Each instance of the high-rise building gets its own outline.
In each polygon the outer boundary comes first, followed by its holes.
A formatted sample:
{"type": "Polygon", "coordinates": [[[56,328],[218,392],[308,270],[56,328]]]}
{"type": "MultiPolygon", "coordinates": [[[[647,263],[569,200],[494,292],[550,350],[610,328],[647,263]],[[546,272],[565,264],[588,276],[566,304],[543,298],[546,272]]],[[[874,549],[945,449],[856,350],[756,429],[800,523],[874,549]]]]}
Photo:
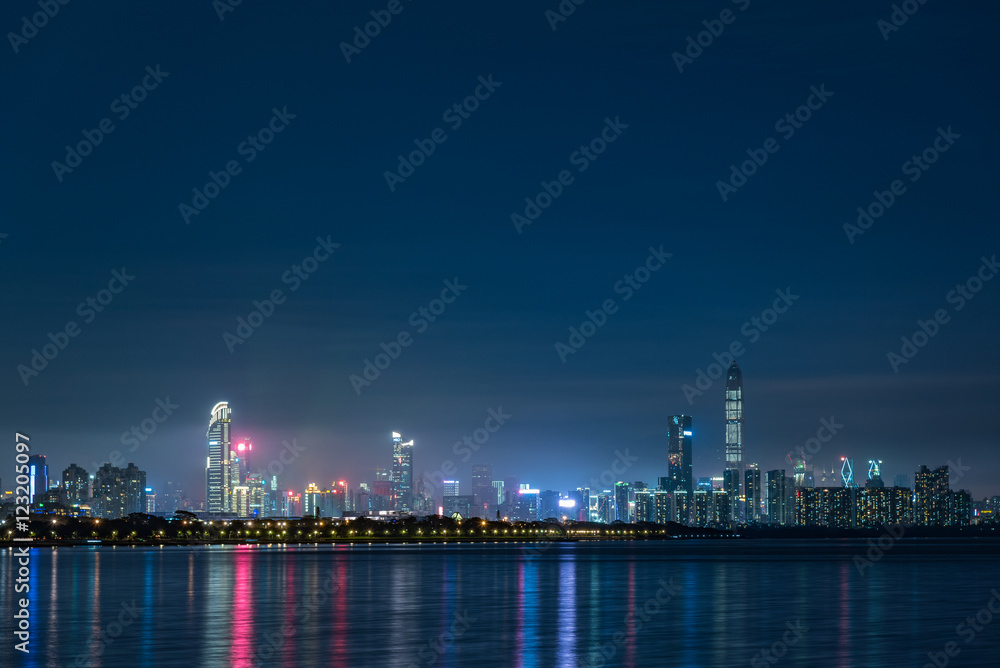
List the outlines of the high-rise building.
{"type": "Polygon", "coordinates": [[[498,506],[506,502],[504,496],[505,485],[504,481],[498,480],[494,480],[492,483],[493,491],[493,502],[498,506]]]}
{"type": "Polygon", "coordinates": [[[397,432],[392,432],[393,454],[392,479],[393,487],[393,502],[395,510],[407,512],[412,510],[413,504],[412,456],[414,441],[403,442],[401,434],[397,432]]]}
{"type": "Polygon", "coordinates": [[[624,482],[617,482],[614,487],[615,493],[614,497],[615,509],[615,519],[627,523],[633,523],[633,513],[632,509],[633,497],[634,492],[631,484],[624,482]]]}
{"type": "Polygon", "coordinates": [[[735,471],[726,490],[730,495],[731,514],[734,521],[742,521],[738,511],[744,495],[743,485],[744,455],[744,411],[742,373],[735,360],[728,369],[725,396],[725,469],[735,471]]]}
{"type": "Polygon", "coordinates": [[[208,446],[208,454],[206,470],[206,489],[207,511],[211,514],[221,514],[230,511],[230,485],[229,472],[231,412],[227,402],[219,402],[213,408],[210,415],[210,422],[207,434],[208,446]]]}
{"type": "Polygon", "coordinates": [[[152,514],[156,512],[156,496],[153,489],[148,486],[145,490],[145,501],[146,505],[145,512],[148,514],[152,514]]]}
{"type": "Polygon", "coordinates": [[[560,519],[563,513],[559,503],[560,499],[560,495],[558,491],[550,490],[544,490],[539,493],[538,500],[538,515],[539,519],[544,520],[551,518],[560,519]]]}
{"type": "Polygon", "coordinates": [[[45,455],[31,455],[28,460],[29,480],[29,494],[32,504],[36,504],[40,502],[43,495],[47,492],[49,487],[48,472],[45,455]]]}
{"type": "Polygon", "coordinates": [[[493,475],[492,464],[473,464],[471,469],[472,479],[472,491],[478,511],[482,517],[487,517],[484,513],[488,513],[490,509],[495,509],[495,491],[493,488],[493,475]]]}
{"type": "Polygon", "coordinates": [[[92,490],[94,501],[94,512],[97,516],[110,519],[120,518],[132,513],[146,512],[145,492],[146,488],[146,474],[130,462],[124,470],[107,463],[99,468],[95,474],[92,490]]]}
{"type": "Polygon", "coordinates": [[[745,521],[748,523],[760,523],[763,509],[762,508],[764,499],[763,496],[761,472],[756,464],[749,464],[745,470],[744,483],[745,509],[745,521]]]}
{"type": "Polygon", "coordinates": [[[692,445],[691,417],[684,415],[674,415],[669,417],[668,432],[667,462],[668,466],[667,487],[665,491],[672,492],[679,490],[685,490],[689,495],[693,494],[692,445]]]}
{"type": "Polygon", "coordinates": [[[914,504],[915,524],[923,526],[941,526],[947,524],[949,512],[949,472],[947,464],[931,471],[923,464],[915,474],[914,481],[914,504]]]}
{"type": "Polygon", "coordinates": [[[81,467],[72,462],[62,473],[62,484],[66,494],[67,501],[71,506],[86,503],[90,496],[89,474],[81,467]]]}
{"type": "Polygon", "coordinates": [[[460,495],[460,480],[442,480],[442,484],[443,496],[447,497],[460,495]]]}
{"type": "Polygon", "coordinates": [[[651,522],[655,521],[655,514],[653,492],[649,490],[636,490],[634,496],[635,500],[634,505],[635,508],[633,521],[637,522],[651,522]]]}
{"type": "Polygon", "coordinates": [[[765,509],[764,513],[769,524],[782,526],[790,523],[788,513],[788,481],[792,479],[785,476],[785,469],[766,471],[764,482],[765,509]]]}

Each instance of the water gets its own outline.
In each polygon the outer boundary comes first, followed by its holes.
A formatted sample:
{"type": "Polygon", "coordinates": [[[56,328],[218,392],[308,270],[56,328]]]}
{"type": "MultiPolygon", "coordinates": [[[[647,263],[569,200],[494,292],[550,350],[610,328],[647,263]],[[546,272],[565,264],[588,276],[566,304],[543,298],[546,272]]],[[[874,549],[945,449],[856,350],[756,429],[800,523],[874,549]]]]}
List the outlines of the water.
{"type": "Polygon", "coordinates": [[[11,550],[0,550],[0,611],[4,636],[0,652],[1,666],[235,666],[436,667],[623,666],[925,666],[930,651],[943,661],[949,640],[958,651],[948,666],[1000,666],[1000,592],[994,603],[998,619],[986,607],[1000,586],[1000,547],[993,542],[901,540],[861,574],[854,560],[869,548],[863,541],[695,541],[513,545],[401,545],[33,549],[30,575],[31,655],[14,651],[10,625],[15,608],[16,561],[11,550]],[[976,630],[955,627],[983,609],[976,630]],[[773,664],[758,652],[771,647],[783,656],[773,664]]]}

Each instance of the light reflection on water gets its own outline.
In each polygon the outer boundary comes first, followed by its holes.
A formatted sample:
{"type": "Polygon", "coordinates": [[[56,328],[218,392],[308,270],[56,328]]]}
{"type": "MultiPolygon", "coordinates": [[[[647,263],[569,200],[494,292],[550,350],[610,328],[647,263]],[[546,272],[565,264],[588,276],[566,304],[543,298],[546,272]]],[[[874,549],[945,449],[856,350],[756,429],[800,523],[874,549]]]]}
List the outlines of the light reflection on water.
{"type": "MultiPolygon", "coordinates": [[[[996,565],[1000,547],[966,542],[903,541],[861,576],[852,559],[867,549],[863,541],[697,541],[553,544],[541,549],[518,545],[378,545],[39,549],[32,552],[31,596],[32,654],[24,657],[7,642],[0,646],[0,666],[234,666],[437,667],[716,666],[749,665],[756,653],[781,640],[789,622],[800,622],[809,629],[781,658],[780,666],[922,665],[951,640],[962,648],[952,665],[993,665],[1000,631],[1000,619],[968,645],[955,632],[956,625],[985,606],[1000,581],[996,565]],[[115,627],[123,603],[134,602],[143,611],[133,623],[115,627]],[[671,578],[679,591],[667,604],[656,603],[656,592],[671,578]]],[[[0,550],[0,615],[12,620],[17,563],[11,550],[0,550]]]]}

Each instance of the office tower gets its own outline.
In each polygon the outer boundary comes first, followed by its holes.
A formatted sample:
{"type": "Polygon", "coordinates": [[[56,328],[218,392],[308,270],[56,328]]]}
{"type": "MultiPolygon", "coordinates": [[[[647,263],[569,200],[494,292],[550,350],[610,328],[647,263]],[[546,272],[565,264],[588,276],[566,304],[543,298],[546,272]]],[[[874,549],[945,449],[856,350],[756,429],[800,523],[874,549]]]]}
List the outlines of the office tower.
{"type": "Polygon", "coordinates": [[[632,486],[626,482],[617,482],[614,487],[615,519],[622,522],[629,523],[633,523],[632,505],[634,492],[632,486]]]}
{"type": "Polygon", "coordinates": [[[152,488],[148,487],[145,490],[145,501],[146,505],[145,512],[148,514],[152,514],[156,512],[156,496],[152,488]]]}
{"type": "Polygon", "coordinates": [[[320,495],[320,491],[316,483],[309,483],[302,497],[303,503],[303,516],[316,516],[317,514],[320,495]]]}
{"type": "Polygon", "coordinates": [[[742,374],[738,364],[734,361],[728,369],[725,397],[725,471],[734,471],[725,490],[730,494],[731,515],[734,521],[743,521],[738,511],[743,497],[744,443],[744,412],[742,374]]]}
{"type": "Polygon", "coordinates": [[[210,422],[207,434],[208,444],[208,453],[206,473],[207,510],[209,514],[220,514],[229,511],[229,472],[231,412],[227,402],[219,402],[213,408],[210,415],[210,422]]]}
{"type": "Polygon", "coordinates": [[[499,506],[505,503],[505,497],[504,495],[505,485],[504,481],[498,480],[492,481],[493,494],[492,498],[494,503],[499,506]]]}
{"type": "Polygon", "coordinates": [[[407,512],[411,511],[413,507],[412,455],[414,441],[403,442],[400,432],[392,432],[393,452],[392,480],[393,484],[393,504],[395,510],[407,512]]]}
{"type": "Polygon", "coordinates": [[[595,521],[606,524],[610,524],[614,519],[614,496],[611,490],[605,490],[597,494],[597,507],[595,515],[595,521]]]}
{"type": "Polygon", "coordinates": [[[531,488],[528,484],[520,484],[514,504],[513,514],[514,519],[525,521],[535,521],[540,519],[538,513],[539,508],[538,503],[539,490],[531,488]]]}
{"type": "Polygon", "coordinates": [[[761,519],[763,499],[761,472],[756,464],[751,464],[746,468],[744,477],[745,513],[745,521],[748,523],[759,523],[761,519]]]}
{"type": "Polygon", "coordinates": [[[865,486],[866,488],[883,487],[885,486],[881,474],[882,461],[873,459],[868,461],[868,474],[865,486]]]}
{"type": "Polygon", "coordinates": [[[268,495],[267,492],[268,485],[264,478],[262,473],[253,473],[247,475],[245,481],[245,485],[248,491],[248,516],[253,518],[266,516],[270,514],[270,509],[267,504],[268,495]]]}
{"type": "Polygon", "coordinates": [[[442,482],[443,496],[447,497],[454,496],[458,496],[460,493],[460,481],[456,480],[443,480],[442,482]]]}
{"type": "Polygon", "coordinates": [[[559,503],[560,499],[559,491],[547,490],[539,492],[538,500],[539,506],[538,515],[539,519],[544,520],[552,518],[560,519],[563,513],[559,503]]]}
{"type": "Polygon", "coordinates": [[[49,487],[48,478],[48,472],[45,455],[31,455],[28,460],[29,482],[29,497],[32,504],[36,504],[40,502],[42,496],[47,492],[49,487]]]}
{"type": "Polygon", "coordinates": [[[788,524],[787,502],[788,498],[787,479],[784,469],[767,471],[764,478],[765,494],[765,513],[768,524],[783,526],[788,524]]]}
{"type": "Polygon", "coordinates": [[[580,521],[592,521],[591,511],[592,501],[591,491],[589,487],[583,487],[576,490],[579,495],[580,501],[580,505],[578,509],[580,511],[580,521]]]}
{"type": "Polygon", "coordinates": [[[942,526],[947,522],[948,512],[949,473],[947,465],[931,470],[923,464],[914,476],[914,501],[915,523],[921,526],[942,526]]]}
{"type": "Polygon", "coordinates": [[[90,496],[90,492],[89,477],[86,470],[72,462],[62,473],[62,484],[66,494],[67,501],[71,506],[86,503],[90,496]]]}
{"type": "Polygon", "coordinates": [[[668,478],[666,491],[671,492],[682,490],[686,491],[689,495],[693,494],[692,455],[692,442],[691,417],[683,415],[673,415],[668,418],[668,445],[667,450],[668,478]]]}
{"type": "Polygon", "coordinates": [[[496,496],[493,487],[493,475],[492,464],[473,464],[471,469],[472,477],[472,493],[475,498],[475,502],[480,513],[487,513],[491,509],[495,509],[495,503],[492,499],[496,496]]]}
{"type": "Polygon", "coordinates": [[[841,474],[841,486],[845,488],[849,488],[858,487],[854,477],[854,459],[841,456],[842,463],[841,474]]]}

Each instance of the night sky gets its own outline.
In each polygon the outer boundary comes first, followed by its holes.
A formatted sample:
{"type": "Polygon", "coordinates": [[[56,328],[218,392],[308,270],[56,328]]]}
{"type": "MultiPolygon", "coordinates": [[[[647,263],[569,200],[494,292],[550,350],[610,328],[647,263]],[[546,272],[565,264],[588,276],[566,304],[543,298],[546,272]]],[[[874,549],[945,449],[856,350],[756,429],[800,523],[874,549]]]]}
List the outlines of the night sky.
{"type": "MultiPolygon", "coordinates": [[[[693,415],[695,476],[721,475],[724,379],[695,396],[683,390],[736,342],[744,378],[747,461],[776,469],[830,417],[843,426],[812,460],[818,468],[882,458],[885,477],[960,460],[964,473],[951,484],[981,497],[1000,493],[996,396],[1000,373],[996,346],[1000,281],[984,281],[998,252],[997,5],[973,1],[928,2],[891,31],[892,3],[586,2],[557,22],[551,2],[242,3],[219,15],[222,2],[68,4],[26,40],[9,36],[1,59],[5,118],[0,259],[4,268],[0,430],[30,434],[34,453],[46,454],[54,478],[72,461],[91,471],[118,451],[145,470],[154,489],[174,480],[202,499],[209,411],[218,400],[231,402],[235,436],[253,436],[258,465],[278,455],[285,439],[307,449],[281,477],[292,488],[346,478],[354,485],[390,462],[392,429],[415,441],[415,474],[429,473],[454,460],[467,494],[469,466],[479,461],[540,488],[564,490],[591,483],[625,451],[637,459],[619,479],[654,483],[666,470],[667,417],[693,415]],[[467,462],[452,445],[482,426],[492,408],[511,416],[467,462]],[[178,408],[130,453],[120,437],[168,398],[178,408]],[[242,343],[223,338],[277,289],[282,301],[242,343]],[[369,386],[350,380],[400,334],[409,342],[369,386]],[[35,375],[31,358],[72,322],[75,336],[35,375]],[[939,321],[905,364],[888,357],[937,313],[939,321]],[[609,300],[612,311],[577,350],[570,334],[609,300]],[[392,20],[361,48],[347,48],[374,12],[392,20]],[[844,228],[878,199],[889,206],[864,229],[844,228]],[[420,145],[435,147],[411,172],[399,163],[420,145]],[[78,161],[66,151],[86,140],[84,131],[101,142],[78,161]],[[723,31],[699,52],[687,40],[713,28],[723,31]],[[439,309],[432,323],[419,309],[439,309]]],[[[19,33],[37,3],[17,0],[0,9],[2,30],[19,33]]],[[[13,449],[0,477],[11,488],[13,449]]]]}

